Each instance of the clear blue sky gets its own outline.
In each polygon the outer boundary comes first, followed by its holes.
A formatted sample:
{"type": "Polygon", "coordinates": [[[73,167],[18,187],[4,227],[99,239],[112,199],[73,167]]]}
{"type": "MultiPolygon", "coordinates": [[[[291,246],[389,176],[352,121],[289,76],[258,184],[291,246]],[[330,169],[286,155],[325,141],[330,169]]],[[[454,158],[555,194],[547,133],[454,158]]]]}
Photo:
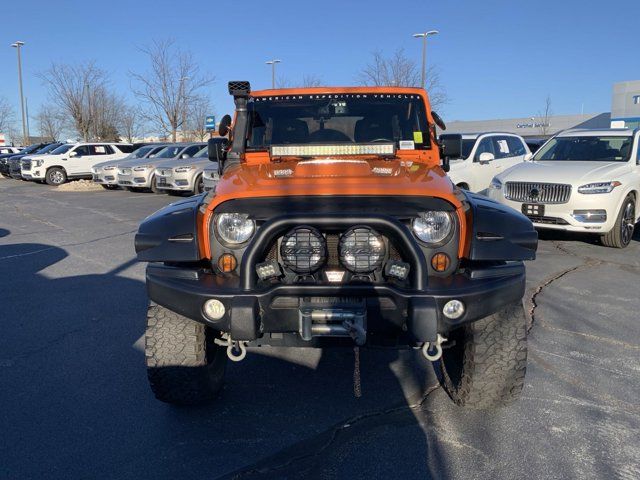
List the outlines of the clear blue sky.
{"type": "Polygon", "coordinates": [[[436,28],[441,34],[430,38],[427,63],[437,65],[450,100],[443,113],[446,120],[501,118],[532,115],[542,109],[546,94],[551,95],[555,114],[579,113],[583,104],[585,113],[609,111],[613,82],[640,78],[640,61],[637,50],[639,34],[640,0],[601,2],[579,0],[491,1],[411,1],[407,0],[383,1],[265,1],[226,2],[222,1],[20,0],[0,6],[1,29],[0,34],[0,94],[19,107],[15,50],[8,45],[17,40],[25,41],[24,58],[25,89],[32,117],[46,98],[46,92],[35,74],[46,69],[52,61],[70,63],[93,59],[110,74],[114,88],[130,96],[128,71],[145,71],[147,62],[137,47],[156,39],[173,37],[180,46],[193,52],[202,69],[218,77],[210,92],[218,115],[229,112],[233,105],[225,90],[229,79],[249,79],[256,90],[270,86],[270,69],[264,62],[271,57],[282,59],[278,73],[292,81],[300,80],[304,74],[315,74],[331,85],[353,85],[358,70],[367,63],[373,49],[389,53],[400,47],[419,62],[422,44],[410,34],[436,28]]]}

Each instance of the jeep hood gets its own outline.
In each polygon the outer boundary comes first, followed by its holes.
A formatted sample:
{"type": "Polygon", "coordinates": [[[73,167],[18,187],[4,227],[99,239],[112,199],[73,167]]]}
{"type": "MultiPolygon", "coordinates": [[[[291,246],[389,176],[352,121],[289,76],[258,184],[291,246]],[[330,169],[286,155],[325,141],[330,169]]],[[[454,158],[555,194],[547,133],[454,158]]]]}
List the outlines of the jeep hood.
{"type": "Polygon", "coordinates": [[[568,161],[538,161],[520,163],[502,173],[498,178],[502,181],[520,181],[550,183],[583,184],[591,182],[616,181],[616,176],[624,174],[630,170],[629,164],[625,162],[568,161]]]}
{"type": "Polygon", "coordinates": [[[273,197],[293,195],[307,196],[312,195],[411,195],[448,197],[452,203],[459,205],[453,191],[453,185],[441,168],[422,163],[400,160],[325,158],[254,165],[244,164],[227,172],[221,179],[218,185],[214,205],[233,198],[262,197],[273,197]]]}

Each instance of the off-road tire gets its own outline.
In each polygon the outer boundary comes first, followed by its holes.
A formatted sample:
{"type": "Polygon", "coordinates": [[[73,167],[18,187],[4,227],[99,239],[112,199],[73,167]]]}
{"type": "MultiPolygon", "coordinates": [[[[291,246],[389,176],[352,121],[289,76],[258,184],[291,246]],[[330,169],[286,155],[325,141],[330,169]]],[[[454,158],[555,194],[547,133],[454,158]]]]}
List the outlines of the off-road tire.
{"type": "Polygon", "coordinates": [[[158,305],[150,304],[147,315],[147,327],[145,337],[145,353],[148,379],[152,390],[156,398],[164,402],[179,405],[191,405],[205,403],[215,399],[222,388],[227,358],[226,349],[214,343],[215,336],[214,331],[205,326],[158,305]]]}
{"type": "Polygon", "coordinates": [[[45,180],[48,185],[57,186],[61,185],[67,182],[67,176],[65,170],[62,168],[57,167],[53,167],[48,169],[45,176],[45,180]]]}
{"type": "Polygon", "coordinates": [[[633,236],[635,220],[635,201],[633,195],[628,195],[623,202],[615,223],[613,229],[600,237],[601,243],[605,246],[615,248],[624,248],[628,246],[633,236]],[[629,213],[630,208],[630,217],[628,217],[629,213]]]}
{"type": "Polygon", "coordinates": [[[478,409],[488,409],[508,405],[517,399],[523,387],[526,369],[527,357],[526,319],[522,302],[509,306],[498,312],[460,328],[450,333],[449,339],[454,345],[444,349],[442,358],[436,365],[442,385],[453,401],[458,405],[478,409]]]}

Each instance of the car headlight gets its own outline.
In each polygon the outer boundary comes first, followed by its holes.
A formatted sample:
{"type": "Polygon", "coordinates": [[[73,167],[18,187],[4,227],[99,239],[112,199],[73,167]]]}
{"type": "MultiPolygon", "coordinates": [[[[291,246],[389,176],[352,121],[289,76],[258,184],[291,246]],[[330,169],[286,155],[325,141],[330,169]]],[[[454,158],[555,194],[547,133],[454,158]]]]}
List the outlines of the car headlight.
{"type": "Polygon", "coordinates": [[[498,179],[494,177],[491,182],[490,184],[490,188],[492,189],[501,190],[502,188],[502,182],[498,179]]]}
{"type": "Polygon", "coordinates": [[[237,245],[247,242],[252,236],[255,230],[255,222],[249,218],[248,214],[234,213],[224,213],[217,216],[216,221],[216,229],[219,236],[222,241],[228,244],[237,245]]]}
{"type": "Polygon", "coordinates": [[[107,166],[102,169],[105,171],[110,171],[115,170],[116,167],[114,166],[107,166]]]}
{"type": "Polygon", "coordinates": [[[192,166],[180,166],[182,167],[178,167],[174,168],[174,172],[177,173],[182,173],[187,172],[194,169],[196,167],[192,166]]]}
{"type": "Polygon", "coordinates": [[[149,169],[154,168],[153,165],[141,165],[139,166],[135,167],[134,166],[133,171],[143,171],[149,169]]]}
{"type": "Polygon", "coordinates": [[[609,193],[616,187],[622,184],[618,181],[612,181],[610,182],[597,182],[583,185],[578,188],[578,192],[582,194],[598,194],[609,193]]]}
{"type": "Polygon", "coordinates": [[[448,237],[452,229],[452,221],[449,213],[442,211],[430,211],[420,213],[419,217],[414,219],[412,223],[412,229],[417,238],[426,243],[434,244],[442,241],[448,237]]]}
{"type": "Polygon", "coordinates": [[[33,166],[38,167],[42,166],[44,162],[44,160],[34,160],[33,162],[33,166]]]}

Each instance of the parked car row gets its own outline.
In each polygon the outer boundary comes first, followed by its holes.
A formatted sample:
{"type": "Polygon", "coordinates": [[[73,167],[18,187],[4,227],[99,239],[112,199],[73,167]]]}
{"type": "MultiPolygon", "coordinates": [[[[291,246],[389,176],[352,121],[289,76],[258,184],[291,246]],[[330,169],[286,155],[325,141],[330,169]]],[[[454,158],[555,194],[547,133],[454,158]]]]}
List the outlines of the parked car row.
{"type": "MultiPolygon", "coordinates": [[[[207,142],[193,142],[157,144],[143,144],[137,148],[130,144],[118,143],[85,142],[71,144],[58,142],[32,145],[20,151],[0,155],[0,173],[13,178],[40,182],[55,186],[60,185],[70,180],[83,178],[90,179],[108,189],[125,188],[132,191],[142,191],[197,194],[215,188],[218,176],[217,164],[209,162],[207,152],[207,142]]],[[[220,137],[219,142],[227,141],[220,137]]]]}

